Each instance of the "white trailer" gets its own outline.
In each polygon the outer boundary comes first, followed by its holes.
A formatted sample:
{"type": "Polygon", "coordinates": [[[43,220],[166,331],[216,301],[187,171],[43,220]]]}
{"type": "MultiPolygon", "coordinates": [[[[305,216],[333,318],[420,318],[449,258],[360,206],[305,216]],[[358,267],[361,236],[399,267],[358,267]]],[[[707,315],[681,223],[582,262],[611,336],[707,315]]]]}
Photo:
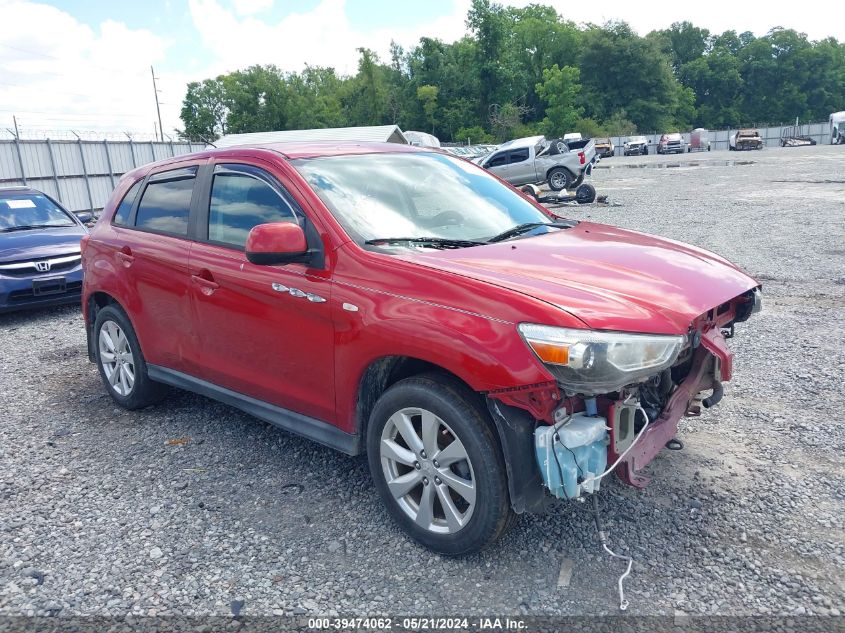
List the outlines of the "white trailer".
{"type": "Polygon", "coordinates": [[[845,111],[839,111],[831,114],[829,118],[830,130],[830,144],[845,144],[845,111]]]}

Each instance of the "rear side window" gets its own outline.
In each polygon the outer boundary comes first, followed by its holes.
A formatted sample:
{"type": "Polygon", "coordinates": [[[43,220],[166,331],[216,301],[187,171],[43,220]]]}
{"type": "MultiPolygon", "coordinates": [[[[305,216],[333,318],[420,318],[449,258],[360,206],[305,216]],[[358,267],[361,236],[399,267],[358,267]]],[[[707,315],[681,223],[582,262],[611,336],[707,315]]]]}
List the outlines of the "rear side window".
{"type": "Polygon", "coordinates": [[[126,225],[133,205],[141,186],[142,181],[138,181],[132,186],[122,199],[115,212],[112,222],[119,225],[126,225]]]}
{"type": "Polygon", "coordinates": [[[296,216],[290,205],[268,183],[246,174],[240,173],[223,172],[214,174],[211,195],[209,213],[208,236],[209,241],[243,248],[250,230],[256,225],[277,222],[297,222],[296,216]]]}
{"type": "Polygon", "coordinates": [[[137,228],[183,236],[187,235],[191,201],[193,189],[195,169],[185,176],[187,170],[179,170],[172,173],[172,178],[168,173],[158,174],[148,182],[141,199],[137,210],[135,224],[137,228]]]}
{"type": "Polygon", "coordinates": [[[509,157],[509,163],[512,164],[522,162],[527,160],[529,156],[529,152],[528,148],[511,151],[509,157]]]}

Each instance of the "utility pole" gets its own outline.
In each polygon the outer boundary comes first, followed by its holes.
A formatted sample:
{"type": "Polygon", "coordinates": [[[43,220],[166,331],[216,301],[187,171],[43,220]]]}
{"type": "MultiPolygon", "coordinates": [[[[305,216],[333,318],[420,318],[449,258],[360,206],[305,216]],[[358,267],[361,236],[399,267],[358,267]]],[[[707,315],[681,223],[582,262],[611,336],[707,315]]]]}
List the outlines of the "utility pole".
{"type": "MultiPolygon", "coordinates": [[[[158,91],[156,85],[156,79],[153,66],[151,64],[151,72],[155,99],[157,111],[159,132],[163,131],[162,130],[160,107],[158,95],[158,91]]],[[[163,137],[161,139],[163,142],[163,137]]]]}
{"type": "Polygon", "coordinates": [[[15,115],[13,115],[13,120],[15,131],[15,137],[18,138],[19,138],[19,133],[17,121],[15,115]]]}

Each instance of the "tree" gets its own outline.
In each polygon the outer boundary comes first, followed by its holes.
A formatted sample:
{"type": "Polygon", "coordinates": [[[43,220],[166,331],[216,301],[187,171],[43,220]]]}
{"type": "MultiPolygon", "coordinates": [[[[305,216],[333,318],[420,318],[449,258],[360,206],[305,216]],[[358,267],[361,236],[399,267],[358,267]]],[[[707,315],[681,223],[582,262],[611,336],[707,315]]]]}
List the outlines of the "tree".
{"type": "Polygon", "coordinates": [[[490,110],[490,121],[494,136],[501,141],[519,136],[516,132],[520,129],[523,123],[523,119],[528,113],[528,107],[512,103],[506,103],[500,106],[494,103],[490,110]]]}
{"type": "Polygon", "coordinates": [[[676,72],[680,70],[682,66],[699,58],[707,51],[709,46],[710,34],[707,29],[697,27],[687,21],[673,23],[669,29],[657,32],[662,36],[667,46],[664,50],[669,54],[672,65],[676,72]]]}
{"type": "Polygon", "coordinates": [[[714,128],[748,126],[823,119],[845,104],[845,44],[832,38],[814,42],[794,30],[777,28],[758,38],[748,31],[729,30],[717,35],[684,21],[641,37],[623,22],[579,27],[558,14],[553,7],[536,4],[507,8],[490,0],[472,0],[467,17],[468,35],[450,44],[433,37],[423,37],[407,51],[391,42],[389,59],[382,63],[371,49],[360,48],[357,72],[343,77],[330,68],[306,67],[302,72],[284,72],[273,66],[253,66],[187,85],[181,111],[183,139],[212,140],[225,133],[395,123],[406,129],[428,129],[441,138],[459,138],[469,129],[475,139],[489,133],[500,139],[543,132],[554,135],[574,129],[587,133],[627,134],[636,129],[646,132],[665,132],[697,125],[714,128]]]}
{"type": "Polygon", "coordinates": [[[560,136],[572,130],[583,113],[583,108],[578,103],[581,87],[579,82],[580,76],[580,69],[569,66],[560,67],[556,63],[552,67],[543,71],[543,83],[536,84],[536,92],[545,105],[545,111],[546,115],[542,122],[544,133],[549,136],[560,136]]]}
{"type": "Polygon", "coordinates": [[[610,118],[605,121],[605,133],[610,136],[630,136],[637,133],[637,129],[635,124],[627,118],[627,114],[624,110],[620,110],[612,114],[610,118]]]}
{"type": "Polygon", "coordinates": [[[515,98],[530,108],[539,120],[545,114],[542,100],[536,91],[536,86],[544,81],[543,72],[556,64],[560,67],[577,65],[581,47],[582,33],[574,23],[563,20],[552,7],[532,4],[524,8],[508,8],[507,13],[512,34],[505,51],[500,56],[508,57],[504,65],[513,67],[511,83],[515,98]]]}
{"type": "Polygon", "coordinates": [[[502,5],[492,3],[488,0],[473,0],[465,23],[475,37],[477,45],[474,69],[477,74],[480,86],[479,99],[479,114],[485,115],[493,104],[502,103],[511,96],[507,94],[508,76],[507,70],[502,61],[508,30],[508,19],[502,5]]]}
{"type": "Polygon", "coordinates": [[[680,74],[681,81],[694,92],[696,98],[697,114],[696,121],[699,126],[711,128],[736,127],[741,123],[740,112],[736,104],[743,87],[739,61],[726,47],[720,45],[715,47],[706,55],[686,63],[681,67],[680,74]]]}
{"type": "Polygon", "coordinates": [[[614,112],[625,109],[629,117],[640,130],[657,131],[673,127],[680,96],[677,81],[673,74],[668,60],[654,41],[638,37],[626,23],[610,23],[601,28],[593,27],[585,33],[583,51],[580,62],[581,80],[587,112],[595,118],[606,119],[614,112]]]}
{"type": "Polygon", "coordinates": [[[496,139],[479,126],[478,125],[459,129],[454,135],[453,140],[460,142],[464,142],[477,144],[491,143],[496,139]]]}
{"type": "Polygon", "coordinates": [[[180,137],[186,140],[207,142],[216,140],[227,132],[227,120],[229,109],[222,77],[215,79],[207,79],[201,82],[192,82],[188,84],[180,115],[185,129],[179,132],[180,137]]]}
{"type": "Polygon", "coordinates": [[[422,104],[426,118],[431,128],[431,132],[434,133],[435,123],[435,114],[437,110],[437,98],[439,90],[437,86],[429,85],[425,85],[417,88],[417,98],[422,104]]]}

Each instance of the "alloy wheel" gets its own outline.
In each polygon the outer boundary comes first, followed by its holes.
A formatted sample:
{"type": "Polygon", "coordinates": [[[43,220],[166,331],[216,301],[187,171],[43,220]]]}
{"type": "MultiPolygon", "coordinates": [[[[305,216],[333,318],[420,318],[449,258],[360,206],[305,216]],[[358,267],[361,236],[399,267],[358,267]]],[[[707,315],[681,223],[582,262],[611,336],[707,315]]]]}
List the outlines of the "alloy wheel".
{"type": "Polygon", "coordinates": [[[553,188],[560,189],[564,189],[566,182],[565,176],[559,173],[553,174],[551,179],[550,184],[553,188]]]}
{"type": "Polygon", "coordinates": [[[439,417],[425,408],[403,408],[392,415],[385,425],[378,445],[383,474],[390,493],[404,513],[423,529],[440,534],[453,534],[464,528],[470,520],[476,505],[476,480],[472,464],[464,445],[449,426],[439,417]]]}
{"type": "Polygon", "coordinates": [[[122,396],[127,396],[131,394],[135,383],[135,366],[134,357],[128,339],[119,324],[111,320],[107,320],[101,326],[98,339],[100,362],[109,385],[116,393],[122,396]]]}

